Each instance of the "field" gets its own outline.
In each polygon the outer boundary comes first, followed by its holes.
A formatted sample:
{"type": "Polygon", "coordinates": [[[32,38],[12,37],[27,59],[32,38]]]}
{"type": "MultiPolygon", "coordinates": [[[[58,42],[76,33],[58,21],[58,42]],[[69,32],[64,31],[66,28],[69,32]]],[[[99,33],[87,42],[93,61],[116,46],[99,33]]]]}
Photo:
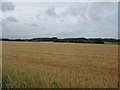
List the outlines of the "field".
{"type": "Polygon", "coordinates": [[[17,87],[26,88],[117,88],[118,86],[118,45],[100,44],[89,44],[69,43],[63,43],[43,42],[13,42],[11,41],[9,42],[6,41],[2,42],[2,59],[3,65],[2,63],[3,69],[3,87],[13,88],[19,88],[17,87]]]}

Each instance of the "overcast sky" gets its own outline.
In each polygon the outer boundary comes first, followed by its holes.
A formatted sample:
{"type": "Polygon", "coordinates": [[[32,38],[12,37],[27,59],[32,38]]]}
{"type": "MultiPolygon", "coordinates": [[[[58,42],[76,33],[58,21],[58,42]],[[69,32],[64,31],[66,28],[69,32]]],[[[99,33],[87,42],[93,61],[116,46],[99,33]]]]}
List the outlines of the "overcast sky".
{"type": "Polygon", "coordinates": [[[0,14],[0,24],[1,22],[3,27],[2,29],[2,33],[4,38],[25,38],[54,37],[62,38],[73,37],[77,37],[96,38],[117,38],[118,36],[118,3],[116,2],[80,2],[76,3],[70,2],[44,2],[45,3],[39,2],[3,2],[2,8],[0,8],[0,12],[2,15],[0,14]]]}

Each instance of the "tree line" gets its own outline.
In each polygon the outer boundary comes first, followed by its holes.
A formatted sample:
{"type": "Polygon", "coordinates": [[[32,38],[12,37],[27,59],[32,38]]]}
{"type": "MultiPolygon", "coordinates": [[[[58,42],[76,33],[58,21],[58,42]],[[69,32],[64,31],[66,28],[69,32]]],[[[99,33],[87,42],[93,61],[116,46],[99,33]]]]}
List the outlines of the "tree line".
{"type": "Polygon", "coordinates": [[[51,37],[53,38],[39,38],[25,39],[12,39],[4,38],[0,39],[2,41],[27,41],[40,42],[50,41],[55,42],[65,42],[68,43],[66,42],[75,43],[91,43],[100,44],[104,44],[106,42],[120,42],[120,39],[108,38],[66,38],[60,39],[56,37],[51,37]]]}

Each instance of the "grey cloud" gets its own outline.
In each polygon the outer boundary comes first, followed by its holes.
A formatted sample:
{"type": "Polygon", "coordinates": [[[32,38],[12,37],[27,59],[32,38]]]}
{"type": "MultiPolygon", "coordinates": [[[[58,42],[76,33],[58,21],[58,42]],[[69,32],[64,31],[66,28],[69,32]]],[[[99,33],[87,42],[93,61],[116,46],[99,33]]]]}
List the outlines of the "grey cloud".
{"type": "Polygon", "coordinates": [[[17,9],[17,11],[22,11],[22,9],[17,9]]]}
{"type": "MultiPolygon", "coordinates": [[[[20,16],[19,12],[14,14],[17,15],[21,17],[22,18],[18,18],[20,21],[15,25],[14,26],[10,24],[11,25],[6,25],[7,24],[16,22],[16,20],[7,19],[3,19],[3,24],[7,26],[2,30],[4,31],[3,36],[13,38],[23,38],[42,37],[49,37],[56,36],[61,38],[68,37],[116,37],[117,27],[117,12],[116,14],[117,9],[116,9],[114,4],[112,3],[90,3],[92,2],[87,3],[83,3],[79,2],[81,3],[75,3],[72,5],[68,3],[68,7],[64,6],[65,5],[58,7],[60,6],[51,7],[47,9],[46,8],[47,6],[44,7],[42,11],[44,12],[40,13],[39,12],[38,7],[32,8],[35,9],[35,13],[33,10],[33,15],[40,21],[36,21],[36,19],[32,19],[28,17],[28,13],[31,12],[31,9],[27,10],[24,12],[24,16],[20,16]],[[58,10],[58,14],[54,11],[57,10],[58,10]],[[36,9],[38,10],[38,14],[36,13],[36,9]],[[26,20],[26,21],[23,19],[29,19],[28,21],[26,20]],[[39,23],[34,23],[34,22],[38,22],[39,23]],[[49,20],[44,20],[47,19],[49,20]],[[54,23],[53,21],[54,18],[54,23]],[[42,23],[40,22],[43,21],[42,23]],[[34,32],[33,30],[34,27],[34,32]],[[44,11],[45,9],[45,13],[44,11]],[[65,9],[62,9],[63,8],[65,9]],[[62,23],[63,22],[65,23],[62,23]]],[[[27,7],[28,4],[27,3],[25,7],[27,7]]],[[[35,5],[37,4],[32,3],[35,5]]],[[[33,6],[32,4],[31,8],[33,6]]],[[[22,11],[24,11],[23,8],[22,11]]],[[[62,3],[65,4],[67,3],[62,3]]],[[[49,4],[48,7],[50,6],[49,4]]],[[[39,8],[41,8],[40,6],[39,8]]]]}
{"type": "Polygon", "coordinates": [[[60,20],[60,22],[64,22],[64,20],[60,20]]]}
{"type": "Polygon", "coordinates": [[[41,18],[39,14],[35,16],[37,17],[36,18],[40,20],[41,20],[41,18]]]}
{"type": "Polygon", "coordinates": [[[68,8],[64,13],[63,11],[63,16],[67,16],[68,15],[72,16],[76,16],[80,13],[79,12],[78,8],[68,8]]]}
{"type": "Polygon", "coordinates": [[[48,18],[46,17],[45,16],[44,21],[48,21],[48,18]]]}
{"type": "Polygon", "coordinates": [[[49,17],[59,17],[59,15],[57,15],[55,11],[55,7],[51,6],[53,7],[49,7],[45,12],[49,17]]]}
{"type": "Polygon", "coordinates": [[[2,22],[2,18],[0,18],[0,25],[2,22]]]}
{"type": "Polygon", "coordinates": [[[37,19],[39,20],[43,20],[41,17],[41,10],[36,16],[37,19]]]}
{"type": "Polygon", "coordinates": [[[69,16],[67,15],[72,16],[76,17],[77,15],[77,17],[88,18],[86,16],[88,8],[89,8],[90,3],[82,3],[76,4],[75,2],[75,6],[73,3],[73,6],[72,6],[67,9],[66,10],[66,11],[61,14],[64,16],[69,16]]]}
{"type": "Polygon", "coordinates": [[[46,29],[43,25],[41,28],[42,29],[46,29]]]}
{"type": "MultiPolygon", "coordinates": [[[[118,4],[118,24],[120,27],[120,1],[118,4]]],[[[120,28],[119,27],[119,29],[120,29],[120,28]]]]}
{"type": "Polygon", "coordinates": [[[39,14],[35,16],[37,17],[36,18],[41,21],[47,21],[49,19],[46,17],[41,17],[41,15],[39,14]]]}
{"type": "MultiPolygon", "coordinates": [[[[115,7],[117,4],[112,2],[101,2],[97,3],[99,2],[96,2],[92,3],[90,8],[89,9],[88,13],[89,17],[93,20],[97,20],[95,21],[105,19],[107,17],[112,15],[110,14],[114,14],[112,13],[115,12],[115,10],[116,12],[115,7]],[[110,12],[112,11],[113,11],[114,12],[110,12]],[[107,13],[106,14],[106,12],[107,12],[107,13]]],[[[116,9],[117,9],[117,8],[116,7],[116,9]]]]}
{"type": "Polygon", "coordinates": [[[17,22],[17,19],[11,16],[10,16],[5,19],[9,22],[17,22]]]}
{"type": "Polygon", "coordinates": [[[73,16],[79,19],[77,20],[81,20],[80,19],[87,21],[86,20],[90,19],[94,21],[94,20],[98,21],[96,20],[101,20],[107,17],[107,15],[110,16],[110,14],[114,12],[115,10],[114,11],[116,3],[110,2],[98,2],[100,3],[96,2],[90,2],[88,3],[80,3],[76,4],[75,2],[75,6],[73,3],[73,6],[72,6],[67,9],[61,14],[64,16],[68,16],[68,15],[73,17],[73,16]],[[113,10],[113,12],[110,11],[113,10]]]}
{"type": "Polygon", "coordinates": [[[60,32],[56,32],[56,36],[62,38],[66,38],[70,37],[68,38],[73,37],[81,37],[80,33],[77,33],[73,31],[68,31],[70,32],[66,31],[62,31],[60,32]]]}
{"type": "Polygon", "coordinates": [[[36,27],[40,26],[39,25],[35,23],[31,23],[30,26],[36,27]]]}
{"type": "Polygon", "coordinates": [[[0,4],[2,4],[2,8],[1,6],[0,9],[2,11],[14,11],[15,10],[15,6],[14,5],[12,2],[1,2],[0,4]]]}
{"type": "Polygon", "coordinates": [[[28,23],[23,23],[23,25],[28,25],[28,23]]]}
{"type": "Polygon", "coordinates": [[[36,16],[37,19],[41,21],[47,21],[48,20],[47,17],[43,16],[45,17],[42,16],[42,11],[40,11],[36,16]]]}
{"type": "Polygon", "coordinates": [[[4,19],[2,19],[2,25],[4,26],[9,23],[4,19]]]}
{"type": "Polygon", "coordinates": [[[11,16],[7,17],[6,19],[2,19],[2,25],[4,25],[4,26],[8,24],[18,22],[17,19],[11,16]]]}

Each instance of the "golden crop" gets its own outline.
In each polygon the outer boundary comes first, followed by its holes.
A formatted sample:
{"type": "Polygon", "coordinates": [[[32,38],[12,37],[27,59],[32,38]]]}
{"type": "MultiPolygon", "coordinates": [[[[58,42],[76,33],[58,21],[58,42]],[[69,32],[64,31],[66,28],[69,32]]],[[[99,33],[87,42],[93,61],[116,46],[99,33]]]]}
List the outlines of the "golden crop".
{"type": "Polygon", "coordinates": [[[63,43],[43,42],[15,42],[9,41],[11,42],[2,42],[3,46],[2,48],[3,76],[3,83],[4,87],[26,87],[51,88],[101,88],[117,88],[118,86],[118,45],[93,44],[89,44],[69,43],[63,43]]]}

